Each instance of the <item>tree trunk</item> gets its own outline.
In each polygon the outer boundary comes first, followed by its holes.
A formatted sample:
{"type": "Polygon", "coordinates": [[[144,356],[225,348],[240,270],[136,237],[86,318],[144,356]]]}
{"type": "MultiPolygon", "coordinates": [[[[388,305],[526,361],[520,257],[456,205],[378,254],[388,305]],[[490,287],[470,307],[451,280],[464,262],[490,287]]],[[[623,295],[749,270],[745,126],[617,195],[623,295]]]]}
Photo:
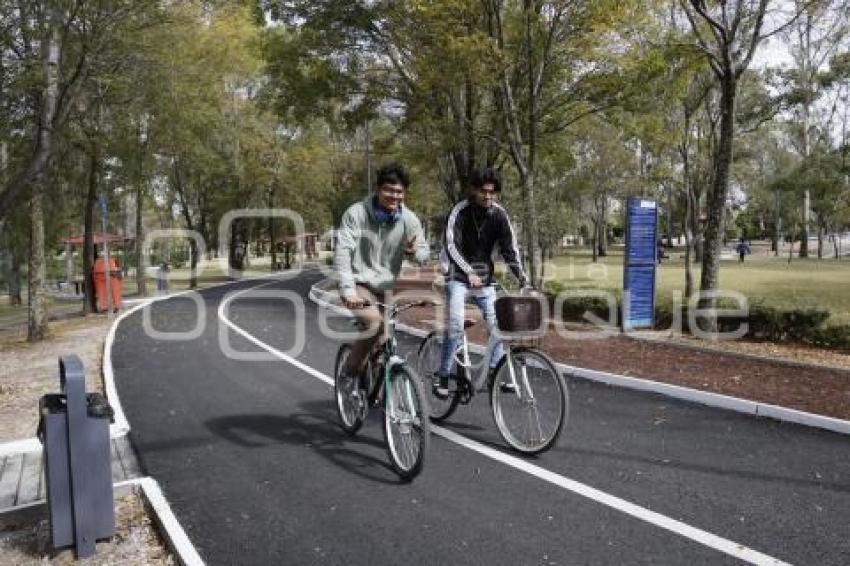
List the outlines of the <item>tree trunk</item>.
{"type": "Polygon", "coordinates": [[[792,261],[793,255],[793,243],[794,245],[793,235],[792,235],[789,247],[789,252],[788,261],[789,265],[792,261]]]}
{"type": "Polygon", "coordinates": [[[21,272],[22,260],[20,252],[13,247],[10,251],[9,291],[9,304],[12,306],[18,306],[22,305],[22,277],[21,272]]]}
{"type": "Polygon", "coordinates": [[[84,238],[82,254],[83,261],[84,298],[83,313],[97,312],[96,302],[94,290],[94,283],[92,271],[95,259],[93,238],[94,226],[94,213],[96,202],[99,172],[99,147],[95,141],[91,151],[88,190],[85,202],[84,221],[84,238]]]}
{"type": "Polygon", "coordinates": [[[143,187],[144,181],[140,177],[136,190],[135,240],[134,250],[135,252],[136,274],[136,281],[138,294],[142,297],[146,296],[146,271],[147,259],[144,255],[143,251],[144,233],[143,219],[144,195],[143,187]]]}
{"type": "Polygon", "coordinates": [[[269,227],[268,225],[270,244],[270,251],[271,269],[273,272],[276,268],[277,260],[276,237],[276,232],[274,220],[273,218],[269,218],[269,227]]]}
{"type": "Polygon", "coordinates": [[[809,229],[809,219],[810,197],[810,192],[807,188],[804,193],[804,204],[802,214],[803,213],[801,235],[801,241],[799,253],[799,258],[807,258],[809,255],[808,249],[809,229]]]}
{"type": "Polygon", "coordinates": [[[775,191],[774,216],[774,227],[772,239],[771,249],[777,257],[779,255],[781,232],[781,220],[779,203],[780,203],[779,191],[775,191]]]}
{"type": "Polygon", "coordinates": [[[685,289],[684,296],[687,301],[693,293],[693,272],[691,262],[691,248],[692,240],[690,226],[685,226],[684,230],[685,240],[685,253],[684,257],[685,267],[685,289]]]}
{"type": "Polygon", "coordinates": [[[47,333],[47,304],[44,286],[45,279],[44,218],[43,202],[47,181],[47,169],[53,141],[53,123],[55,119],[59,87],[60,31],[57,8],[53,7],[48,13],[49,23],[49,34],[43,72],[44,80],[41,115],[38,130],[38,155],[36,160],[40,165],[36,171],[31,185],[30,212],[31,219],[28,294],[28,342],[42,341],[47,333]]]}
{"type": "Polygon", "coordinates": [[[606,223],[602,220],[597,225],[597,232],[595,240],[597,244],[598,256],[601,257],[607,257],[606,227],[606,223]]]}
{"type": "Polygon", "coordinates": [[[74,270],[74,264],[72,252],[72,246],[70,243],[66,243],[64,247],[65,273],[65,277],[66,283],[69,287],[75,275],[74,270]]]}
{"type": "MultiPolygon", "coordinates": [[[[694,263],[702,264],[704,256],[704,250],[705,244],[703,231],[700,226],[694,233],[694,263]]],[[[699,219],[697,222],[699,223],[699,219]]]]}
{"type": "MultiPolygon", "coordinates": [[[[715,163],[715,173],[708,201],[708,221],[705,231],[705,245],[702,264],[701,282],[700,291],[708,291],[716,289],[718,284],[720,252],[723,236],[722,232],[733,147],[736,82],[733,76],[728,75],[721,81],[721,96],[720,100],[721,116],[720,132],[715,163]]],[[[714,307],[715,301],[711,300],[706,302],[710,307],[714,307]]],[[[711,322],[712,331],[716,326],[716,320],[711,322]]]]}
{"type": "Polygon", "coordinates": [[[545,271],[546,264],[546,260],[548,249],[548,245],[541,245],[541,280],[545,280],[546,274],[546,269],[545,271]]]}
{"type": "Polygon", "coordinates": [[[823,226],[818,226],[818,241],[817,256],[819,260],[823,259],[823,250],[824,244],[823,240],[824,232],[823,226]]]}
{"type": "MultiPolygon", "coordinates": [[[[274,218],[270,216],[268,219],[268,232],[270,244],[270,249],[271,271],[275,271],[277,262],[276,239],[276,223],[274,218]]],[[[274,208],[274,197],[275,193],[273,184],[269,193],[267,205],[269,209],[274,208]]]]}
{"type": "Polygon", "coordinates": [[[190,258],[190,274],[189,289],[197,289],[197,274],[198,254],[197,243],[194,238],[189,238],[190,258]]]}
{"type": "Polygon", "coordinates": [[[539,288],[542,283],[540,273],[539,248],[536,241],[538,232],[538,227],[534,193],[534,180],[533,175],[530,171],[525,178],[523,183],[524,191],[524,195],[527,205],[526,219],[523,223],[525,230],[525,246],[529,264],[529,276],[532,284],[535,288],[539,288]]]}
{"type": "Polygon", "coordinates": [[[591,244],[592,254],[592,259],[593,263],[597,263],[598,259],[598,249],[597,245],[599,230],[598,226],[598,222],[594,220],[593,225],[591,244]]]}
{"type": "Polygon", "coordinates": [[[28,333],[27,340],[31,342],[40,341],[44,339],[47,333],[47,299],[44,286],[46,276],[45,271],[44,227],[43,200],[46,175],[43,173],[37,176],[33,184],[30,202],[30,218],[31,222],[30,239],[30,250],[28,280],[28,333]]]}
{"type": "Polygon", "coordinates": [[[668,202],[666,219],[667,239],[667,244],[668,248],[673,248],[673,194],[672,183],[668,183],[667,188],[667,200],[668,202]]]}
{"type": "Polygon", "coordinates": [[[601,198],[600,209],[600,220],[598,225],[599,229],[598,239],[599,255],[601,257],[607,257],[607,248],[608,244],[607,233],[607,200],[607,196],[603,195],[601,198]]]}
{"type": "MultiPolygon", "coordinates": [[[[682,151],[683,163],[683,177],[685,192],[686,209],[684,217],[685,253],[684,259],[685,267],[685,299],[688,300],[691,296],[693,292],[693,271],[691,261],[692,242],[694,241],[693,235],[695,231],[694,226],[697,220],[694,202],[693,188],[690,181],[690,163],[687,146],[684,146],[682,151]]],[[[688,128],[689,121],[686,116],[686,132],[688,128]]]]}

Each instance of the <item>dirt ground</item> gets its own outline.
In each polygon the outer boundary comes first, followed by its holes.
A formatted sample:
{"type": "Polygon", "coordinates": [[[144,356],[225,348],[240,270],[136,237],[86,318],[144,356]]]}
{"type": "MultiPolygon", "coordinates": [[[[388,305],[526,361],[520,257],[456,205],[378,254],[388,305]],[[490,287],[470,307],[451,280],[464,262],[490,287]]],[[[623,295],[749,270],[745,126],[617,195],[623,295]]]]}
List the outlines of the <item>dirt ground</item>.
{"type": "Polygon", "coordinates": [[[115,499],[116,525],[116,534],[111,540],[97,543],[96,553],[93,557],[76,562],[70,549],[53,556],[50,547],[50,527],[47,519],[40,520],[35,525],[19,525],[0,532],[0,560],[5,564],[12,564],[20,566],[30,566],[50,564],[61,565],[79,564],[83,566],[162,566],[175,564],[174,558],[161,543],[147,513],[141,496],[135,493],[115,499]]]}
{"type": "MultiPolygon", "coordinates": [[[[18,325],[0,330],[0,442],[6,442],[35,436],[38,419],[38,400],[42,395],[59,391],[58,357],[72,353],[80,357],[86,372],[87,392],[103,392],[102,367],[103,342],[113,321],[104,315],[89,315],[50,322],[50,337],[43,342],[32,344],[26,342],[25,327],[18,325]]],[[[140,496],[132,494],[115,500],[117,534],[109,541],[98,543],[96,556],[79,562],[73,561],[73,553],[68,550],[54,556],[50,550],[49,522],[45,519],[33,524],[19,525],[0,531],[0,563],[17,565],[70,564],[123,566],[128,565],[175,565],[175,559],[166,549],[158,536],[140,496]]]]}
{"type": "MultiPolygon", "coordinates": [[[[589,369],[649,379],[782,406],[843,419],[850,419],[850,355],[808,348],[742,342],[709,343],[688,338],[672,338],[661,336],[648,340],[617,335],[604,338],[580,339],[560,337],[551,327],[542,342],[543,349],[560,362],[589,369]],[[757,359],[733,355],[737,352],[761,357],[757,359]],[[781,360],[791,360],[812,365],[791,365],[781,360]],[[693,345],[714,350],[700,352],[693,345]]],[[[403,321],[424,328],[432,328],[435,312],[429,309],[412,309],[403,314],[403,321]]],[[[469,331],[470,339],[481,344],[486,343],[486,331],[475,308],[467,310],[467,316],[480,322],[469,331]]]]}
{"type": "Polygon", "coordinates": [[[88,392],[103,392],[101,369],[103,343],[112,321],[104,315],[92,315],[51,322],[49,339],[39,343],[31,344],[27,342],[24,329],[0,332],[0,443],[25,438],[34,437],[38,422],[38,401],[43,394],[59,392],[59,371],[58,360],[60,355],[75,354],[80,357],[85,369],[88,392]]]}

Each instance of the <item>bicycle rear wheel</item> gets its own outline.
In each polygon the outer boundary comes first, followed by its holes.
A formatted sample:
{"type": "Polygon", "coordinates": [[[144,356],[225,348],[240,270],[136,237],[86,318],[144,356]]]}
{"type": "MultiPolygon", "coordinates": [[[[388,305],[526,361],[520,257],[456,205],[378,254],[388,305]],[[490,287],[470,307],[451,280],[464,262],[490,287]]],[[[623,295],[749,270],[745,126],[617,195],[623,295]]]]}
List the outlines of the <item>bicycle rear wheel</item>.
{"type": "Polygon", "coordinates": [[[404,366],[396,366],[386,382],[384,409],[384,435],[390,461],[394,469],[403,480],[411,480],[421,472],[430,442],[430,428],[427,405],[421,381],[410,369],[404,366]]]}
{"type": "Polygon", "coordinates": [[[447,398],[438,397],[434,392],[433,382],[441,362],[443,338],[442,332],[432,331],[423,341],[420,345],[418,355],[418,372],[422,379],[430,410],[430,419],[435,422],[440,422],[450,417],[458,407],[459,399],[457,392],[458,384],[456,379],[449,379],[449,393],[447,398]]]}
{"type": "Polygon", "coordinates": [[[338,351],[335,364],[335,371],[334,390],[337,410],[342,427],[347,434],[354,435],[360,428],[365,420],[368,408],[367,393],[361,386],[359,379],[341,375],[351,351],[351,345],[343,344],[338,351]]]}
{"type": "Polygon", "coordinates": [[[524,348],[513,348],[502,359],[496,370],[490,389],[490,403],[496,425],[502,437],[513,448],[525,454],[535,454],[545,451],[555,444],[568,418],[569,396],[565,381],[550,358],[539,350],[524,348]],[[512,383],[508,361],[512,362],[517,389],[506,386],[512,383]]]}

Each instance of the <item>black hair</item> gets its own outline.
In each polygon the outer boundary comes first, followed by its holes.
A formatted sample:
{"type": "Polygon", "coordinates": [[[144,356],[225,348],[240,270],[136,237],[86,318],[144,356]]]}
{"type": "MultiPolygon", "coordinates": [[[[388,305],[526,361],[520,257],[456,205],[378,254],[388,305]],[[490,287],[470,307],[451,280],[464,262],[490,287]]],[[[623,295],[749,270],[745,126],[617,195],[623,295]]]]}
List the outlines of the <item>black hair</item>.
{"type": "Polygon", "coordinates": [[[377,172],[376,187],[379,187],[386,183],[393,184],[400,184],[406,189],[410,186],[410,178],[408,173],[404,167],[398,163],[394,162],[382,166],[377,172]]]}
{"type": "Polygon", "coordinates": [[[473,188],[480,188],[487,184],[493,184],[495,192],[501,192],[501,179],[498,172],[491,168],[487,167],[488,168],[475,169],[472,173],[470,183],[473,188]]]}

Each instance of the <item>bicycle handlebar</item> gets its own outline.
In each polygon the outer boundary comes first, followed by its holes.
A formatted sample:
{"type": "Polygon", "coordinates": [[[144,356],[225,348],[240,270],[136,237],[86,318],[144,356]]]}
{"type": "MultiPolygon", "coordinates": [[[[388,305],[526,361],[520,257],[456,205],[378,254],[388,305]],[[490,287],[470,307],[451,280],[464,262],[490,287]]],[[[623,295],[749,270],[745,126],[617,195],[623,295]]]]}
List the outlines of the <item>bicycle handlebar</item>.
{"type": "Polygon", "coordinates": [[[364,300],[362,308],[370,306],[376,306],[390,311],[392,317],[400,313],[411,308],[427,306],[435,306],[439,304],[438,302],[429,300],[422,300],[409,303],[399,304],[394,303],[392,304],[388,304],[377,301],[364,300]]]}

